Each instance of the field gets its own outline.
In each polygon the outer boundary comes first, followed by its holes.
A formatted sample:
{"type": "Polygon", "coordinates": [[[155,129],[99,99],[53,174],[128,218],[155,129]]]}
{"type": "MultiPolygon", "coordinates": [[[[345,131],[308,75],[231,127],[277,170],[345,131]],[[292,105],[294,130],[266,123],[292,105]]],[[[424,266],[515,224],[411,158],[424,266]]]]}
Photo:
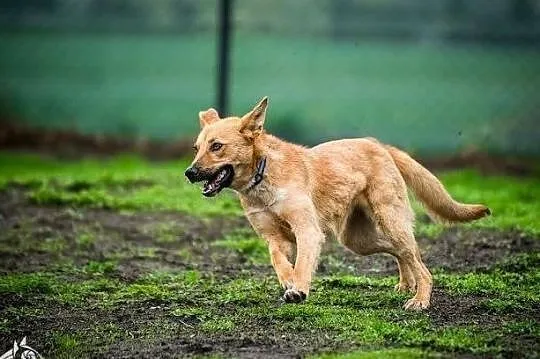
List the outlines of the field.
{"type": "MultiPolygon", "coordinates": [[[[271,101],[268,126],[272,132],[303,143],[311,144],[327,138],[371,135],[418,152],[448,152],[471,147],[518,153],[540,153],[538,142],[538,93],[540,89],[540,53],[532,49],[464,46],[356,41],[334,42],[326,38],[290,37],[236,33],[233,43],[231,86],[231,113],[244,114],[261,96],[268,95],[271,101]]],[[[63,33],[3,32],[0,36],[0,70],[2,74],[0,96],[0,116],[11,116],[39,126],[70,128],[86,133],[103,132],[125,136],[175,139],[190,137],[197,132],[196,112],[214,104],[215,70],[215,39],[213,34],[156,34],[152,35],[63,33]]]]}
{"type": "Polygon", "coordinates": [[[213,200],[204,199],[196,186],[188,185],[182,174],[188,162],[147,162],[131,155],[105,159],[62,161],[30,155],[2,152],[0,156],[0,349],[6,350],[23,337],[45,357],[65,358],[82,357],[246,357],[401,358],[434,357],[538,357],[540,346],[540,201],[540,180],[536,177],[511,177],[503,175],[483,175],[473,169],[440,173],[443,182],[459,200],[488,203],[494,215],[485,221],[448,228],[431,223],[416,204],[418,223],[416,231],[427,265],[434,271],[435,285],[432,308],[424,312],[406,312],[400,308],[408,296],[393,291],[398,268],[388,256],[357,257],[328,240],[310,298],[303,305],[285,304],[280,300],[281,290],[270,266],[265,243],[251,231],[232,193],[225,193],[213,200]]]}

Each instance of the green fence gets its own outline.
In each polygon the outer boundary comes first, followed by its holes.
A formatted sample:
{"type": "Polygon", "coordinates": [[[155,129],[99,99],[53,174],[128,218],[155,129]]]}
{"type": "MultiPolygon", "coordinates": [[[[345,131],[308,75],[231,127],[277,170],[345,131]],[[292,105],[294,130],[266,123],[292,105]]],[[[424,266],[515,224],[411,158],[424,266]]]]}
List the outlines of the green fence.
{"type": "MultiPolygon", "coordinates": [[[[339,137],[374,136],[414,151],[435,154],[474,149],[517,154],[540,154],[540,51],[538,46],[539,2],[529,1],[533,13],[524,12],[512,1],[494,1],[489,9],[483,2],[437,1],[426,9],[419,1],[320,1],[311,6],[305,1],[235,1],[231,82],[231,113],[244,113],[263,95],[271,97],[267,129],[289,139],[308,144],[339,137]]],[[[116,2],[86,1],[87,9],[74,0],[57,1],[47,8],[17,7],[17,2],[4,6],[0,19],[4,25],[0,37],[0,109],[3,116],[46,127],[73,128],[86,133],[107,133],[167,140],[194,136],[198,129],[197,111],[214,105],[216,64],[215,1],[156,1],[116,2]],[[125,4],[115,8],[111,3],[125,4]]]]}

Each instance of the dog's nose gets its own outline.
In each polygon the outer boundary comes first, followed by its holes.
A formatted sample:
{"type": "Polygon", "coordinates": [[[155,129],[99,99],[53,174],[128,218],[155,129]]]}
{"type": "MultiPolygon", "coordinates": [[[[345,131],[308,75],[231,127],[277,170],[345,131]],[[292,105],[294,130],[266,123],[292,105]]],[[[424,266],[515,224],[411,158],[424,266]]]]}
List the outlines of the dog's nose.
{"type": "Polygon", "coordinates": [[[193,167],[189,167],[185,172],[185,175],[191,183],[195,182],[196,179],[199,172],[199,171],[196,167],[192,166],[193,167]]]}

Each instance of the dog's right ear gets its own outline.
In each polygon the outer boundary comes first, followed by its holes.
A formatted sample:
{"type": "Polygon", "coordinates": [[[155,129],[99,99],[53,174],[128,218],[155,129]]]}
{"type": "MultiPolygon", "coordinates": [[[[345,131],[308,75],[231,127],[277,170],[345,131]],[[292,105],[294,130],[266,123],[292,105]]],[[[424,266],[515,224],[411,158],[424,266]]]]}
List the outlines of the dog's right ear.
{"type": "Polygon", "coordinates": [[[199,112],[199,117],[201,129],[205,127],[205,126],[215,122],[219,120],[219,115],[218,113],[215,109],[211,108],[207,110],[199,112]]]}

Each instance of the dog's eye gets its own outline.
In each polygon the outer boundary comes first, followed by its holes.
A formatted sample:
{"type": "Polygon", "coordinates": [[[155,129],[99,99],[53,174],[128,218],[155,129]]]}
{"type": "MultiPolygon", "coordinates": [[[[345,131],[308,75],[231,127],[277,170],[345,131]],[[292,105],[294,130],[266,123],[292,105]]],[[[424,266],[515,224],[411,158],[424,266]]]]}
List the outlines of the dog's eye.
{"type": "Polygon", "coordinates": [[[210,146],[210,150],[214,152],[217,151],[222,148],[223,145],[221,143],[215,142],[210,146]]]}

